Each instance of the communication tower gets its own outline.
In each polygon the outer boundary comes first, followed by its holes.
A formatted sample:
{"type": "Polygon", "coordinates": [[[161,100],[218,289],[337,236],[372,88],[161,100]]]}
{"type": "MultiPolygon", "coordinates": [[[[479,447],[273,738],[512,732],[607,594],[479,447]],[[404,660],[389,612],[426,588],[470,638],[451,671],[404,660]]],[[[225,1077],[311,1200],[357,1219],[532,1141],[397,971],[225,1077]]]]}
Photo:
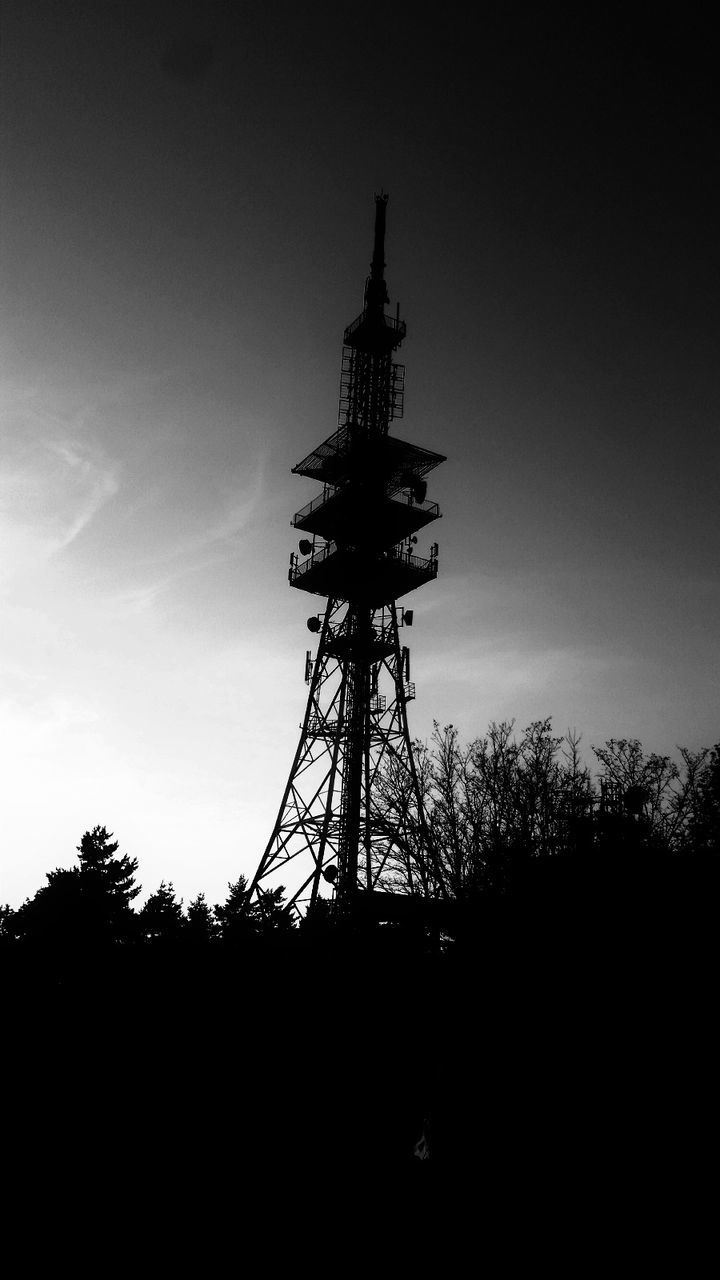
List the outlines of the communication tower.
{"type": "Polygon", "coordinates": [[[283,885],[287,901],[300,913],[319,898],[333,895],[341,911],[352,913],[378,901],[397,881],[432,876],[432,858],[407,720],[407,704],[415,697],[408,647],[401,642],[401,631],[412,623],[413,611],[399,607],[397,601],[437,577],[439,548],[433,543],[427,558],[416,554],[417,534],[440,516],[437,504],[427,499],[427,476],[445,457],[389,434],[390,422],[403,417],[404,368],[392,358],[407,334],[404,320],[387,313],[384,250],[387,194],[375,196],[374,248],[362,312],[344,331],[338,429],[293,467],[293,473],[319,482],[321,490],[290,522],[304,535],[290,558],[289,584],[325,601],[324,607],[308,619],[308,628],[317,639],[317,653],[306,652],[305,677],[310,691],[298,745],[273,831],[250,887],[255,899],[283,885]]]}

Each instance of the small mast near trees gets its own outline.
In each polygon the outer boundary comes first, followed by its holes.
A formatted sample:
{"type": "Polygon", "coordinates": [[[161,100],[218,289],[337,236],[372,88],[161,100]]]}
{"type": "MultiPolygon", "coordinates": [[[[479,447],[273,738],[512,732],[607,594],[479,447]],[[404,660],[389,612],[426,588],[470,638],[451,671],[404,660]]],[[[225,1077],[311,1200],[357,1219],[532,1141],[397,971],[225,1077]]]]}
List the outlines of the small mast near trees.
{"type": "MultiPolygon", "coordinates": [[[[433,544],[426,558],[416,554],[417,534],[440,516],[437,504],[427,500],[427,476],[445,457],[388,434],[390,422],[403,416],[404,367],[392,359],[407,333],[399,314],[387,314],[384,250],[387,194],[375,196],[375,229],[371,270],[365,286],[363,311],[344,332],[338,429],[292,469],[295,474],[317,480],[323,488],[291,521],[305,535],[290,558],[289,581],[295,587],[326,600],[325,608],[308,619],[308,629],[319,638],[316,656],[306,653],[305,674],[309,695],[299,742],[275,826],[250,888],[257,900],[282,884],[298,914],[320,898],[333,896],[339,910],[351,915],[372,907],[395,882],[407,885],[407,875],[395,874],[428,839],[407,721],[407,704],[415,695],[408,648],[400,643],[400,630],[412,624],[412,610],[399,608],[396,601],[438,576],[438,546],[433,544]]],[[[432,867],[431,850],[427,844],[424,865],[432,867]]]]}

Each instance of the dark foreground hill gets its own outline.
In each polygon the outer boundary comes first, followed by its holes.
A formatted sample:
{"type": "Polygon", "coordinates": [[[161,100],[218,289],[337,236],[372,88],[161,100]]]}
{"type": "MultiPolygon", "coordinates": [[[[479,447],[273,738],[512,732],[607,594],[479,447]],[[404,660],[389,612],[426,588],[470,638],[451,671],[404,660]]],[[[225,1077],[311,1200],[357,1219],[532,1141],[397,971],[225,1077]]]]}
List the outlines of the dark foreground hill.
{"type": "Polygon", "coordinates": [[[717,867],[669,864],[649,881],[644,867],[625,870],[621,893],[615,876],[578,868],[527,871],[509,895],[464,911],[452,940],[401,929],[310,937],[300,932],[235,948],[119,948],[92,955],[9,952],[4,956],[6,1057],[15,1080],[9,1126],[19,1169],[24,1161],[52,1187],[114,1185],[150,1193],[158,1205],[203,1204],[235,1212],[239,1201],[314,1194],[318,1206],[350,1194],[348,1187],[392,1185],[431,1202],[453,1184],[472,1196],[484,1223],[570,1220],[637,1215],[641,1205],[701,1205],[711,1189],[707,1171],[717,1142],[716,957],[717,867]]]}

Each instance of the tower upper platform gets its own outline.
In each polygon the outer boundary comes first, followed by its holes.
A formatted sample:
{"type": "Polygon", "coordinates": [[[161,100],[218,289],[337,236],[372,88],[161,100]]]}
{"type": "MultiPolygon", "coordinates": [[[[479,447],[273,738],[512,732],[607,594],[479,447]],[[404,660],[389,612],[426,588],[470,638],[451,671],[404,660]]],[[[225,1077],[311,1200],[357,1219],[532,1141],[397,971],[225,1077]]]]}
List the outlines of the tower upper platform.
{"type": "Polygon", "coordinates": [[[340,427],[293,467],[293,473],[319,481],[323,490],[294,515],[293,526],[310,534],[314,540],[300,539],[301,560],[296,552],[291,557],[289,579],[293,587],[374,609],[404,595],[437,576],[437,545],[428,559],[415,554],[416,534],[441,515],[437,504],[427,500],[425,478],[446,457],[389,434],[390,422],[401,415],[405,371],[390,358],[405,336],[404,322],[387,314],[388,294],[384,276],[384,242],[387,195],[376,196],[375,238],[370,276],[366,280],[363,313],[345,330],[341,378],[340,427]]]}
{"type": "Polygon", "coordinates": [[[344,331],[344,344],[354,349],[375,354],[388,354],[398,348],[406,336],[406,322],[383,312],[375,313],[365,309],[344,331]]]}
{"type": "Polygon", "coordinates": [[[437,503],[425,500],[418,501],[409,488],[396,496],[385,493],[378,499],[358,489],[351,491],[326,487],[321,493],[294,516],[292,523],[296,528],[329,541],[355,542],[358,530],[371,516],[371,522],[365,537],[366,542],[384,546],[398,543],[411,536],[440,516],[437,503]]]}
{"type": "Polygon", "coordinates": [[[340,485],[357,475],[359,471],[371,469],[376,476],[382,476],[388,496],[397,493],[407,485],[409,478],[421,479],[446,459],[446,455],[436,453],[390,435],[369,438],[364,428],[350,423],[337,431],[317,447],[292,469],[292,473],[315,479],[324,484],[340,485]]]}

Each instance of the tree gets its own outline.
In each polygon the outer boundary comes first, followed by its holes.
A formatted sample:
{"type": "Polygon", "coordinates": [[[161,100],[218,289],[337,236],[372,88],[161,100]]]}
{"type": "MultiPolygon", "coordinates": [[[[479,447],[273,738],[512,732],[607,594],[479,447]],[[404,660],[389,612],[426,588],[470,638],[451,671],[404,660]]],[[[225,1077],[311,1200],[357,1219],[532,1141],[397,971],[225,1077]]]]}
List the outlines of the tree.
{"type": "Polygon", "coordinates": [[[432,755],[432,766],[429,772],[431,807],[430,828],[433,848],[437,851],[436,865],[439,879],[445,890],[446,896],[457,898],[461,896],[469,880],[474,878],[477,868],[474,815],[472,801],[472,764],[470,747],[464,751],[459,746],[457,729],[450,723],[441,732],[436,722],[433,735],[434,751],[432,755]]]}
{"type": "Polygon", "coordinates": [[[218,928],[212,909],[206,901],[204,893],[200,893],[188,905],[185,927],[185,940],[194,945],[205,945],[216,939],[218,928]]]}
{"type": "Polygon", "coordinates": [[[78,847],[82,887],[90,918],[94,920],[102,937],[113,942],[127,941],[134,937],[137,919],[131,905],[142,889],[134,882],[139,863],[127,855],[116,856],[119,845],[104,826],[97,826],[90,831],[85,832],[78,847]]]}
{"type": "Polygon", "coordinates": [[[126,855],[115,857],[119,844],[104,826],[97,826],[90,831],[85,832],[78,847],[80,871],[89,883],[93,881],[102,886],[103,892],[116,903],[119,909],[127,909],[140,892],[140,887],[135,885],[134,877],[138,869],[137,859],[132,859],[126,855]]]}
{"type": "Polygon", "coordinates": [[[47,883],[21,905],[15,915],[15,928],[19,937],[30,943],[69,947],[86,943],[90,932],[89,916],[78,869],[57,868],[46,875],[47,883]]]}
{"type": "Polygon", "coordinates": [[[703,854],[720,854],[720,743],[709,749],[705,749],[695,753],[683,752],[686,775],[687,802],[682,806],[683,830],[687,846],[690,851],[703,854]]]}
{"type": "Polygon", "coordinates": [[[560,752],[564,739],[551,733],[551,719],[534,722],[526,729],[519,745],[516,781],[517,793],[515,802],[518,843],[522,851],[535,856],[549,856],[560,852],[562,846],[561,801],[565,782],[560,752]]]}
{"type": "Polygon", "coordinates": [[[152,943],[176,943],[180,937],[185,923],[182,908],[182,902],[177,902],[173,884],[162,881],[157,891],[148,898],[139,915],[140,930],[143,938],[152,943]]]}
{"type": "Polygon", "coordinates": [[[118,845],[103,826],[84,833],[78,848],[79,866],[71,868],[57,868],[47,874],[47,883],[20,907],[15,918],[15,929],[19,936],[31,942],[76,949],[129,941],[135,936],[136,916],[130,904],[141,890],[133,881],[138,864],[127,856],[116,857],[118,845]]]}
{"type": "Polygon", "coordinates": [[[283,903],[284,887],[265,892],[259,901],[251,901],[246,878],[241,875],[236,882],[230,882],[228,896],[224,904],[215,906],[214,912],[220,938],[225,945],[237,945],[245,942],[250,938],[288,932],[294,928],[294,921],[290,909],[283,903]]]}
{"type": "Polygon", "coordinates": [[[224,904],[215,904],[214,913],[220,940],[227,945],[243,942],[255,935],[255,924],[250,902],[246,877],[241,875],[236,882],[229,882],[228,887],[229,892],[224,904]]]}
{"type": "Polygon", "coordinates": [[[252,909],[256,923],[257,931],[260,936],[288,934],[295,929],[295,918],[293,912],[284,902],[285,889],[283,885],[270,891],[265,891],[252,909]]]}
{"type": "MultiPolygon", "coordinates": [[[[430,745],[416,744],[415,751],[425,825],[413,811],[413,823],[405,823],[415,834],[406,847],[391,854],[383,883],[386,888],[417,895],[469,901],[481,893],[505,891],[519,861],[529,858],[546,857],[584,847],[590,842],[593,795],[589,772],[580,760],[578,735],[570,733],[564,738],[553,735],[550,718],[530,724],[517,739],[513,734],[513,722],[491,723],[486,735],[462,747],[456,727],[435,725],[430,745]]],[[[383,776],[379,802],[386,806],[410,805],[407,783],[402,792],[390,767],[383,776]]]]}
{"type": "Polygon", "coordinates": [[[8,904],[0,905],[0,945],[5,944],[15,938],[15,918],[16,914],[8,904]]]}
{"type": "Polygon", "coordinates": [[[517,736],[512,722],[491,723],[486,734],[463,746],[453,725],[435,726],[430,744],[415,744],[415,754],[423,813],[418,815],[414,792],[406,777],[389,765],[377,781],[375,805],[388,813],[388,833],[396,828],[391,816],[400,809],[408,836],[401,847],[391,847],[381,881],[383,889],[412,895],[470,902],[479,894],[502,892],[524,880],[531,894],[539,888],[538,871],[544,883],[559,885],[563,877],[568,884],[591,867],[561,869],[556,861],[549,881],[542,867],[558,855],[582,860],[592,849],[605,853],[671,853],[717,851],[720,847],[720,746],[695,752],[679,748],[679,762],[667,755],[645,752],[638,739],[612,739],[592,749],[601,766],[597,788],[580,754],[580,737],[569,730],[564,738],[553,734],[550,718],[533,722],[517,736]]]}
{"type": "Polygon", "coordinates": [[[604,844],[663,852],[678,851],[682,847],[687,808],[695,782],[696,762],[690,752],[682,752],[684,775],[673,758],[653,753],[646,755],[638,739],[610,739],[601,747],[592,748],[602,766],[601,785],[600,839],[604,844]]]}
{"type": "Polygon", "coordinates": [[[558,851],[577,856],[587,854],[593,846],[595,829],[594,816],[596,797],[589,768],[582,760],[580,749],[581,736],[574,730],[568,730],[561,747],[561,759],[558,802],[556,815],[558,851]]]}
{"type": "Polygon", "coordinates": [[[388,754],[383,769],[376,772],[371,793],[374,827],[383,832],[388,853],[380,874],[379,884],[387,891],[408,892],[416,897],[430,898],[444,891],[442,878],[434,864],[435,845],[427,821],[428,806],[426,802],[431,786],[432,760],[426,745],[416,741],[412,746],[420,801],[420,810],[412,775],[403,762],[388,754]]]}

